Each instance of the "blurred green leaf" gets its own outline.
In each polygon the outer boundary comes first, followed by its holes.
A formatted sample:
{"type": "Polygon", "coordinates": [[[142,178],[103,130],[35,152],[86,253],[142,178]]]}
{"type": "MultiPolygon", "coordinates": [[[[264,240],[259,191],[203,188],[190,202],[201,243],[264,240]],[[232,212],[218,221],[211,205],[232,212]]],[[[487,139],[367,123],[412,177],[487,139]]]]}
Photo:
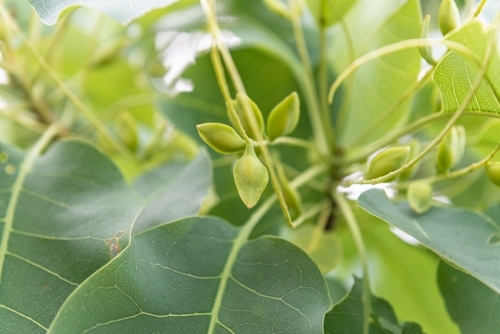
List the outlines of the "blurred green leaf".
{"type": "Polygon", "coordinates": [[[133,191],[128,188],[116,167],[93,147],[79,142],[63,141],[52,145],[42,156],[34,149],[26,154],[2,143],[0,150],[4,158],[0,170],[0,182],[2,186],[0,201],[0,210],[3,218],[0,224],[2,238],[0,248],[0,332],[45,333],[60,306],[73,290],[95,271],[114,257],[128,242],[129,230],[141,206],[133,191]]]}
{"type": "Polygon", "coordinates": [[[500,327],[500,305],[498,305],[499,294],[489,288],[482,283],[466,273],[456,269],[442,261],[439,266],[438,275],[439,286],[447,307],[449,313],[452,318],[460,327],[461,333],[466,334],[485,334],[496,333],[500,327]]]}
{"type": "MultiPolygon", "coordinates": [[[[345,119],[338,120],[341,131],[341,143],[347,144],[362,133],[375,120],[391,107],[408,88],[416,82],[420,67],[421,59],[417,49],[409,49],[379,58],[368,63],[359,68],[345,83],[345,92],[348,104],[345,113],[345,119]],[[367,120],[359,123],[360,119],[367,120]]],[[[354,57],[357,58],[368,52],[383,46],[419,36],[421,17],[419,0],[398,1],[400,0],[384,1],[358,0],[347,16],[346,21],[354,50],[354,57]]],[[[332,59],[335,69],[340,72],[354,59],[350,59],[349,50],[349,40],[339,25],[333,39],[332,50],[335,50],[335,55],[332,59]]],[[[381,137],[400,124],[406,122],[409,112],[409,101],[402,104],[384,124],[365,138],[365,143],[381,137]]]]}
{"type": "Polygon", "coordinates": [[[371,214],[382,219],[413,237],[425,246],[435,252],[447,261],[468,272],[496,291],[500,291],[499,276],[500,278],[500,256],[494,256],[500,252],[497,241],[500,234],[500,228],[496,225],[486,216],[474,211],[459,208],[435,207],[423,215],[416,215],[406,203],[391,203],[381,190],[369,190],[361,195],[359,199],[360,206],[371,214]]]}
{"type": "Polygon", "coordinates": [[[213,332],[258,333],[271,328],[278,332],[321,333],[324,315],[330,306],[327,288],[321,273],[307,255],[297,247],[281,239],[266,236],[249,242],[241,238],[241,231],[216,218],[187,218],[176,222],[157,227],[134,236],[129,247],[117,258],[85,282],[67,301],[59,313],[51,328],[52,333],[79,333],[93,329],[102,332],[130,332],[138,327],[143,331],[156,331],[159,327],[163,333],[206,333],[212,325],[213,332]],[[120,307],[108,307],[111,300],[120,307]]]}
{"type": "MultiPolygon", "coordinates": [[[[479,72],[480,64],[475,60],[455,51],[451,51],[441,60],[437,67],[434,75],[434,79],[442,94],[443,104],[443,111],[450,112],[456,111],[470,90],[479,72]]],[[[499,94],[500,90],[500,60],[497,53],[494,49],[494,54],[484,79],[466,109],[471,111],[500,112],[499,94]]],[[[494,34],[481,22],[475,19],[467,23],[460,29],[450,35],[447,39],[461,44],[468,48],[479,60],[483,61],[492,39],[494,34]]]]}
{"type": "Polygon", "coordinates": [[[113,1],[71,0],[27,0],[33,7],[43,22],[49,25],[55,24],[60,17],[65,14],[80,6],[86,6],[94,8],[103,12],[121,23],[126,24],[154,9],[162,8],[174,4],[180,0],[117,0],[113,1]]]}
{"type": "MultiPolygon", "coordinates": [[[[363,329],[364,309],[362,300],[363,290],[363,285],[361,279],[355,278],[354,284],[347,296],[329,312],[325,315],[324,330],[324,334],[363,334],[363,329]]],[[[402,326],[400,326],[392,308],[390,304],[383,299],[371,295],[371,311],[369,317],[369,333],[378,334],[410,333],[410,327],[413,333],[423,333],[420,325],[407,323],[402,326]]]]}

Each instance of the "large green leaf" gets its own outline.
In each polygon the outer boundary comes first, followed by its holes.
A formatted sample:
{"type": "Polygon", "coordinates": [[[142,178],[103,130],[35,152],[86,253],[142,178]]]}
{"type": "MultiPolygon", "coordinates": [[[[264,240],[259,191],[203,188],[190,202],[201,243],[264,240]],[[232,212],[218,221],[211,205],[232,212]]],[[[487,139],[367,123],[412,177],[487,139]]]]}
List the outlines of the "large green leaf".
{"type": "MultiPolygon", "coordinates": [[[[438,65],[434,75],[434,79],[442,94],[443,106],[443,110],[446,112],[456,111],[468,93],[472,88],[473,83],[479,72],[480,65],[477,61],[455,51],[451,51],[445,56],[438,65]]],[[[469,103],[465,110],[493,112],[500,113],[500,105],[499,101],[500,93],[500,59],[495,51],[487,72],[485,78],[469,103]]],[[[492,32],[488,30],[483,23],[477,20],[472,20],[459,30],[449,36],[447,39],[461,44],[468,48],[480,60],[484,60],[488,47],[491,43],[493,36],[492,32]]]]}
{"type": "Polygon", "coordinates": [[[269,333],[273,332],[294,333],[322,333],[323,317],[330,304],[326,284],[319,270],[303,251],[282,239],[266,237],[247,242],[248,231],[244,228],[238,229],[216,218],[187,218],[182,220],[154,228],[133,237],[129,247],[105,267],[97,272],[76,290],[61,309],[51,328],[51,333],[124,333],[149,332],[176,333],[269,333]]]}
{"type": "MultiPolygon", "coordinates": [[[[350,91],[345,120],[340,120],[341,132],[341,143],[347,144],[370,126],[370,123],[386,112],[411,85],[416,82],[420,67],[420,55],[416,49],[410,49],[379,58],[360,67],[346,83],[346,91],[350,91]],[[360,119],[367,121],[360,123],[360,119]]],[[[403,1],[399,0],[378,1],[366,0],[359,0],[346,17],[346,21],[354,48],[354,57],[359,57],[368,52],[383,46],[404,40],[418,37],[420,28],[420,5],[418,0],[403,1]]],[[[334,37],[332,52],[332,60],[337,71],[344,69],[352,59],[349,59],[349,45],[343,29],[339,26],[334,37]]],[[[409,102],[402,104],[384,124],[366,137],[365,142],[381,137],[408,118],[409,102]]]]}
{"type": "MultiPolygon", "coordinates": [[[[347,296],[329,312],[325,315],[324,328],[325,334],[363,334],[364,309],[362,299],[363,291],[363,285],[361,280],[356,278],[353,286],[347,296]]],[[[422,333],[421,327],[414,323],[406,323],[402,326],[400,326],[392,308],[390,304],[383,299],[371,295],[371,311],[369,317],[369,332],[372,334],[381,334],[408,333],[417,334],[422,333]]]]}
{"type": "Polygon", "coordinates": [[[359,202],[360,206],[373,215],[387,222],[408,234],[449,262],[463,269],[496,291],[500,292],[499,278],[500,274],[500,250],[496,242],[500,233],[500,228],[486,216],[471,210],[449,207],[435,207],[423,215],[416,215],[406,203],[391,203],[381,190],[370,190],[360,195],[359,202]]]}
{"type": "Polygon", "coordinates": [[[93,0],[27,0],[33,7],[43,22],[50,25],[55,24],[61,15],[75,7],[84,6],[94,8],[103,12],[121,23],[128,23],[154,9],[166,7],[178,2],[180,0],[101,0],[97,1],[93,0]]]}
{"type": "Polygon", "coordinates": [[[465,273],[450,266],[444,262],[441,262],[438,271],[438,283],[449,313],[452,318],[460,327],[461,333],[466,334],[484,334],[497,333],[500,327],[500,306],[498,302],[500,295],[489,288],[473,277],[465,273]]]}
{"type": "Polygon", "coordinates": [[[0,214],[3,218],[0,222],[2,239],[0,245],[0,331],[7,333],[44,333],[52,321],[57,311],[69,294],[91,274],[113,258],[119,250],[127,244],[130,228],[141,204],[133,191],[128,188],[116,167],[95,149],[86,144],[72,141],[63,141],[53,145],[41,156],[42,148],[38,143],[27,155],[5,144],[0,145],[2,164],[0,171],[0,214]]]}
{"type": "Polygon", "coordinates": [[[145,200],[146,204],[137,219],[134,225],[134,233],[141,231],[145,229],[188,216],[197,214],[200,209],[203,202],[208,194],[211,183],[211,164],[207,152],[203,150],[188,164],[174,163],[166,164],[158,168],[143,175],[134,182],[134,187],[145,200]]]}

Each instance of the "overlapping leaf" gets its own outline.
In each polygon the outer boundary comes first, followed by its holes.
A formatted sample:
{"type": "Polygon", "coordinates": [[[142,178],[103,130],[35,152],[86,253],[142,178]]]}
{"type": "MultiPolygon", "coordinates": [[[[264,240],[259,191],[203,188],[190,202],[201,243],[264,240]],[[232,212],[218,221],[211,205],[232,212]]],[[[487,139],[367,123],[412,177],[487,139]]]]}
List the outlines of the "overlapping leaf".
{"type": "MultiPolygon", "coordinates": [[[[473,83],[479,73],[479,69],[486,55],[487,50],[493,46],[491,42],[494,34],[481,22],[477,20],[472,20],[459,30],[451,34],[447,39],[461,44],[472,52],[477,58],[454,51],[449,52],[441,61],[438,65],[434,75],[434,79],[442,94],[443,108],[444,112],[452,112],[457,110],[468,93],[472,88],[473,83]]],[[[500,105],[499,101],[500,93],[500,60],[495,49],[489,67],[484,79],[466,109],[471,111],[500,112],[500,105]]]]}
{"type": "Polygon", "coordinates": [[[330,304],[326,284],[319,270],[303,251],[286,241],[270,237],[261,238],[248,242],[243,238],[242,231],[216,218],[187,218],[176,222],[154,228],[134,236],[129,247],[110,263],[95,274],[76,290],[61,309],[51,328],[51,333],[119,333],[146,332],[179,333],[261,333],[272,332],[295,333],[321,333],[324,315],[330,304]]]}
{"type": "Polygon", "coordinates": [[[500,306],[498,302],[500,295],[483,284],[471,276],[450,266],[444,262],[441,262],[438,271],[438,281],[441,292],[446,303],[448,312],[452,318],[460,327],[461,333],[466,334],[487,334],[497,332],[500,327],[500,306]]]}
{"type": "Polygon", "coordinates": [[[36,148],[26,154],[4,144],[0,146],[2,161],[0,172],[1,195],[0,200],[1,229],[0,262],[0,332],[44,333],[60,306],[72,291],[91,274],[114,257],[121,247],[127,244],[130,227],[141,206],[140,201],[126,185],[116,167],[96,150],[84,143],[66,141],[57,143],[49,148],[47,152],[40,156],[36,148]]]}
{"type": "MultiPolygon", "coordinates": [[[[325,334],[363,334],[363,323],[365,318],[363,302],[362,300],[363,290],[362,281],[356,278],[353,286],[348,295],[329,312],[325,315],[324,330],[325,334]]],[[[408,322],[400,326],[392,308],[390,304],[383,299],[371,295],[371,311],[369,317],[369,333],[386,334],[400,333],[405,334],[421,334],[423,329],[417,324],[408,322]]]]}
{"type": "Polygon", "coordinates": [[[359,199],[360,206],[373,215],[387,222],[413,237],[430,249],[438,254],[449,262],[463,269],[496,291],[500,293],[500,249],[497,242],[500,230],[488,217],[472,210],[457,208],[435,207],[423,215],[416,215],[406,203],[391,203],[382,191],[376,190],[369,190],[361,195],[359,199]]]}

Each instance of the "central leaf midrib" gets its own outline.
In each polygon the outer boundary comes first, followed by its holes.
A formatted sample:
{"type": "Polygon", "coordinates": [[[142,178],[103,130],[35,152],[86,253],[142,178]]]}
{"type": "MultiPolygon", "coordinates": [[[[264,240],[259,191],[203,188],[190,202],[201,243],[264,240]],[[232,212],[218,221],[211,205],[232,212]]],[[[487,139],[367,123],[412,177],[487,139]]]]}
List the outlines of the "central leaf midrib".
{"type": "Polygon", "coordinates": [[[7,252],[9,238],[13,228],[14,217],[20,194],[27,176],[31,170],[36,159],[45,148],[57,132],[57,126],[53,125],[47,129],[47,130],[28,153],[21,165],[17,176],[13,184],[12,190],[12,194],[9,201],[4,219],[4,229],[0,243],[0,282],[2,281],[2,277],[5,259],[7,252]]]}

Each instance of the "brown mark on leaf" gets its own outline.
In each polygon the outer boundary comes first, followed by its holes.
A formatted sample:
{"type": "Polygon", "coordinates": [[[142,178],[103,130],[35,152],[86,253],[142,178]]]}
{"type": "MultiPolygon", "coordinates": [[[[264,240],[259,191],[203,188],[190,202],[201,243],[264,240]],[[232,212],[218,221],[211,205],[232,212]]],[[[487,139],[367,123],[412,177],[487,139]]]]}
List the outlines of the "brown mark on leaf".
{"type": "Polygon", "coordinates": [[[121,237],[127,233],[126,231],[119,231],[111,238],[105,241],[109,249],[109,252],[111,259],[115,258],[121,251],[118,241],[121,237]]]}

